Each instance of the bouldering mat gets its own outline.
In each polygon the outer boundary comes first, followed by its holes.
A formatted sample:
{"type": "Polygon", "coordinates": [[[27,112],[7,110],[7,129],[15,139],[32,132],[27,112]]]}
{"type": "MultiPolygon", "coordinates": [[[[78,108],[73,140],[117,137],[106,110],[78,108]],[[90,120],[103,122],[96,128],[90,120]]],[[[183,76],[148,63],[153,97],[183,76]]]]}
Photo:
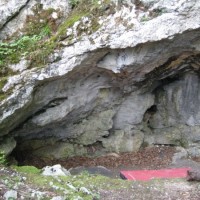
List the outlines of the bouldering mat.
{"type": "Polygon", "coordinates": [[[191,168],[173,168],[175,169],[171,169],[153,170],[140,170],[126,171],[122,171],[120,172],[120,176],[122,179],[133,180],[137,180],[146,181],[157,178],[185,178],[187,175],[187,171],[191,168]]]}

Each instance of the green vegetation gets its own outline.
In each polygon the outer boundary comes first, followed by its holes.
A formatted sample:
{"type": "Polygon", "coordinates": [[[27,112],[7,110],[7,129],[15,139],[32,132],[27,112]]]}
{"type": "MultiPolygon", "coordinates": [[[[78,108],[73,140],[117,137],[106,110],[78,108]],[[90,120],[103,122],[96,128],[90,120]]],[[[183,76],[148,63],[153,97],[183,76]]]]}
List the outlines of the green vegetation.
{"type": "Polygon", "coordinates": [[[4,76],[6,77],[1,77],[1,72],[0,74],[0,101],[4,99],[7,95],[8,94],[5,94],[2,90],[7,81],[7,78],[9,77],[4,76]]]}
{"type": "MultiPolygon", "coordinates": [[[[15,73],[7,66],[10,64],[14,64],[18,63],[21,59],[23,57],[28,60],[32,63],[35,61],[34,66],[40,66],[46,64],[46,60],[49,54],[53,52],[54,46],[48,42],[49,39],[57,28],[59,24],[56,24],[56,20],[51,17],[51,14],[56,10],[50,9],[44,10],[40,4],[37,4],[33,9],[34,15],[27,16],[25,27],[20,30],[23,34],[23,36],[18,36],[16,32],[11,38],[0,43],[0,101],[6,98],[9,92],[4,93],[2,90],[3,86],[6,84],[8,77],[15,73]]],[[[58,12],[58,18],[61,17],[58,12]]]]}
{"type": "Polygon", "coordinates": [[[81,197],[85,200],[100,199],[100,197],[97,191],[99,188],[111,190],[127,188],[131,188],[131,182],[128,181],[126,182],[122,180],[118,179],[113,179],[99,175],[91,175],[88,173],[83,173],[79,175],[73,176],[63,176],[55,177],[47,176],[43,176],[39,174],[33,173],[34,174],[29,173],[25,175],[27,178],[26,183],[29,184],[33,185],[37,185],[37,187],[46,188],[49,190],[51,188],[57,188],[56,191],[61,195],[63,195],[63,192],[67,193],[67,199],[72,200],[70,199],[75,199],[77,196],[81,197]],[[79,189],[83,187],[88,189],[87,190],[91,193],[87,194],[79,189]]]}
{"type": "Polygon", "coordinates": [[[36,60],[35,57],[36,56],[40,55],[42,49],[43,50],[45,51],[45,47],[44,47],[47,40],[52,36],[53,32],[53,30],[57,29],[55,20],[51,17],[51,14],[56,10],[52,9],[43,10],[42,6],[38,3],[33,9],[34,15],[27,16],[26,23],[25,27],[19,31],[23,32],[23,36],[17,36],[17,33],[13,35],[11,39],[3,42],[0,42],[0,76],[4,76],[9,74],[7,65],[10,64],[14,64],[19,62],[22,57],[24,57],[29,60],[32,61],[36,60]],[[40,53],[36,52],[40,51],[40,53]]]}
{"type": "Polygon", "coordinates": [[[140,20],[141,22],[145,22],[150,20],[152,19],[148,16],[143,16],[140,20]]]}
{"type": "MultiPolygon", "coordinates": [[[[87,6],[88,5],[92,6],[96,5],[94,6],[98,5],[98,1],[100,0],[70,0],[69,2],[72,8],[73,9],[81,5],[82,6],[87,6]]],[[[109,2],[105,0],[104,3],[105,3],[109,2]]]]}
{"type": "Polygon", "coordinates": [[[0,42],[0,100],[4,99],[8,95],[1,91],[6,82],[8,77],[14,73],[9,69],[8,65],[17,63],[23,58],[30,61],[29,67],[43,67],[48,61],[49,55],[53,53],[55,49],[59,49],[62,45],[61,41],[66,40],[70,44],[75,35],[66,36],[67,29],[73,26],[75,22],[79,21],[83,17],[88,17],[91,23],[91,26],[83,28],[84,24],[80,21],[80,23],[76,30],[78,38],[81,38],[82,34],[86,32],[90,34],[96,31],[100,28],[100,24],[98,22],[98,17],[106,14],[109,14],[109,12],[113,12],[113,5],[110,0],[104,0],[102,4],[98,4],[98,0],[71,0],[70,3],[73,9],[67,18],[60,24],[56,21],[57,19],[52,18],[52,13],[55,12],[57,13],[59,21],[61,21],[62,15],[59,10],[49,9],[44,10],[41,4],[37,4],[33,9],[34,15],[27,16],[26,23],[23,29],[19,31],[23,33],[23,36],[19,36],[17,32],[8,40],[0,42]]]}
{"type": "Polygon", "coordinates": [[[73,8],[77,6],[80,2],[80,0],[70,0],[69,2],[71,7],[73,8]]]}
{"type": "MultiPolygon", "coordinates": [[[[103,0],[105,1],[101,4],[98,4],[98,1],[96,0],[72,0],[70,5],[74,5],[71,13],[65,21],[59,27],[56,35],[53,37],[52,38],[53,41],[58,41],[62,40],[66,38],[66,30],[74,25],[74,23],[80,20],[81,20],[82,17],[88,17],[91,21],[92,26],[89,28],[90,27],[85,27],[85,29],[78,29],[78,36],[82,36],[80,35],[85,31],[92,33],[98,30],[99,27],[100,29],[100,26],[98,22],[98,17],[104,15],[105,15],[105,10],[111,8],[112,6],[111,1],[109,0],[103,0]]],[[[67,38],[70,40],[73,38],[67,38]]]]}
{"type": "MultiPolygon", "coordinates": [[[[98,23],[98,16],[105,14],[104,11],[111,7],[110,0],[105,0],[103,4],[99,5],[97,0],[71,0],[70,3],[73,8],[72,12],[70,14],[64,22],[60,26],[56,23],[55,19],[52,19],[51,14],[56,10],[52,9],[44,10],[40,4],[36,5],[33,10],[35,15],[28,16],[26,22],[26,26],[21,30],[25,35],[9,41],[3,42],[0,43],[0,70],[2,71],[9,64],[18,63],[22,57],[24,57],[34,63],[34,66],[40,66],[46,64],[48,56],[52,53],[55,49],[60,47],[59,41],[66,39],[66,34],[67,29],[73,26],[75,22],[79,21],[82,17],[86,16],[90,18],[92,26],[89,28],[92,29],[88,32],[95,32],[100,26],[98,23]]],[[[85,30],[78,29],[78,36],[81,36],[82,32],[87,31],[87,27],[85,30]]],[[[72,38],[73,40],[73,35],[68,38],[69,42],[72,38]]]]}
{"type": "Polygon", "coordinates": [[[185,139],[187,138],[182,137],[179,142],[180,146],[187,149],[189,145],[187,140],[185,139]]]}
{"type": "Polygon", "coordinates": [[[41,41],[42,36],[32,35],[34,36],[23,36],[20,38],[16,40],[9,43],[5,43],[1,42],[0,45],[0,57],[1,63],[7,62],[11,63],[15,63],[19,62],[19,58],[22,56],[25,56],[29,54],[29,51],[32,51],[36,49],[36,44],[40,39],[41,41]]]}
{"type": "Polygon", "coordinates": [[[60,24],[55,21],[58,19],[54,19],[52,16],[52,13],[55,12],[57,13],[58,17],[59,20],[62,16],[59,12],[52,8],[47,9],[43,9],[43,5],[41,4],[36,4],[33,8],[32,10],[34,14],[35,15],[31,15],[27,16],[25,25],[21,31],[22,31],[24,35],[28,35],[31,36],[35,35],[39,35],[42,33],[44,33],[43,35],[51,36],[52,33],[56,31],[59,25],[60,24]],[[47,32],[45,33],[43,32],[47,32]]]}
{"type": "Polygon", "coordinates": [[[7,164],[7,160],[4,152],[0,151],[0,167],[2,165],[6,165],[7,164]]]}
{"type": "Polygon", "coordinates": [[[13,170],[14,169],[19,172],[23,173],[32,174],[38,174],[42,171],[41,170],[33,166],[13,166],[13,170]]]}
{"type": "MultiPolygon", "coordinates": [[[[54,43],[62,40],[66,38],[66,30],[74,25],[74,23],[78,21],[83,17],[87,15],[87,13],[83,11],[84,12],[80,12],[79,14],[79,12],[71,14],[67,19],[67,20],[63,22],[63,23],[59,28],[56,35],[51,38],[51,41],[55,42],[54,43]]],[[[69,38],[67,39],[71,39],[74,37],[72,36],[73,37],[69,38]]]]}

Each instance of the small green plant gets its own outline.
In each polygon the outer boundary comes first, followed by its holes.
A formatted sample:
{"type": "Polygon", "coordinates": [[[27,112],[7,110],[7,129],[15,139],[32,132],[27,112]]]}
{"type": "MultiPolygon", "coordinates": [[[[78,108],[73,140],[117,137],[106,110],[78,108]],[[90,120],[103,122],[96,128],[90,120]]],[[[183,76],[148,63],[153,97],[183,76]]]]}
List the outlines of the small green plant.
{"type": "Polygon", "coordinates": [[[80,2],[80,0],[70,0],[69,3],[72,8],[72,9],[76,7],[80,2]]]}
{"type": "Polygon", "coordinates": [[[5,153],[2,151],[0,151],[0,165],[6,165],[7,163],[7,161],[5,153]]]}
{"type": "Polygon", "coordinates": [[[151,20],[149,19],[152,19],[147,16],[143,16],[140,20],[141,22],[145,22],[151,20]]]}
{"type": "Polygon", "coordinates": [[[56,22],[56,19],[52,18],[52,13],[55,12],[58,14],[58,18],[62,17],[57,12],[54,8],[44,9],[42,5],[38,3],[32,9],[33,15],[28,15],[26,19],[26,22],[24,26],[21,30],[24,35],[32,36],[35,35],[40,35],[42,31],[43,32],[47,33],[46,36],[50,36],[51,35],[53,30],[55,31],[56,30],[59,23],[56,22]]]}
{"type": "MultiPolygon", "coordinates": [[[[2,67],[7,63],[15,63],[19,62],[20,58],[20,57],[29,55],[30,52],[34,51],[37,47],[36,43],[37,43],[41,40],[43,36],[41,35],[34,35],[32,36],[23,36],[20,38],[14,41],[8,43],[2,42],[0,42],[0,67],[2,67]]],[[[43,35],[45,34],[43,33],[42,33],[43,35]]]]}
{"type": "Polygon", "coordinates": [[[35,35],[33,36],[24,36],[16,40],[9,43],[0,42],[0,59],[2,63],[4,59],[5,59],[13,54],[20,53],[20,52],[23,53],[25,52],[23,51],[29,48],[34,46],[37,41],[41,40],[42,37],[40,36],[35,35]]]}
{"type": "Polygon", "coordinates": [[[40,35],[41,37],[50,36],[52,31],[51,32],[51,27],[50,29],[49,25],[45,25],[47,26],[43,27],[40,33],[40,35]]]}

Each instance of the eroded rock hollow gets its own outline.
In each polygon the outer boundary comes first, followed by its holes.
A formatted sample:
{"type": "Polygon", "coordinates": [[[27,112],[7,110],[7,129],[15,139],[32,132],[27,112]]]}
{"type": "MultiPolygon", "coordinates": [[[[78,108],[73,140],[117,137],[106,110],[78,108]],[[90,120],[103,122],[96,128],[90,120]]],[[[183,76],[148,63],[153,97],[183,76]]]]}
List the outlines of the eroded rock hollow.
{"type": "MultiPolygon", "coordinates": [[[[200,1],[175,0],[165,1],[160,0],[150,1],[125,1],[121,3],[117,1],[100,1],[91,8],[88,13],[74,19],[81,5],[71,5],[66,0],[56,4],[49,0],[39,2],[29,1],[11,6],[6,0],[2,5],[11,12],[4,13],[0,8],[2,15],[0,30],[0,50],[14,38],[18,38],[26,36],[33,40],[32,35],[23,30],[27,25],[27,19],[37,15],[33,11],[36,7],[40,17],[51,8],[45,27],[52,21],[55,30],[44,36],[40,34],[34,45],[42,45],[38,50],[35,46],[32,52],[24,52],[20,49],[20,59],[14,65],[10,57],[2,56],[1,69],[0,136],[1,147],[8,155],[15,147],[15,152],[28,153],[41,158],[57,159],[80,155],[95,156],[110,152],[125,152],[138,151],[141,147],[151,145],[168,145],[183,146],[191,152],[200,152],[200,76],[199,72],[200,62],[200,1]],[[53,46],[52,51],[44,55],[45,62],[41,64],[37,62],[45,50],[53,46]],[[20,21],[20,28],[15,26],[16,20],[20,21]],[[51,46],[44,46],[50,42],[51,46]],[[63,27],[63,23],[69,24],[63,27]],[[92,9],[95,9],[95,16],[92,9]]],[[[93,4],[89,0],[87,4],[93,4]]]]}

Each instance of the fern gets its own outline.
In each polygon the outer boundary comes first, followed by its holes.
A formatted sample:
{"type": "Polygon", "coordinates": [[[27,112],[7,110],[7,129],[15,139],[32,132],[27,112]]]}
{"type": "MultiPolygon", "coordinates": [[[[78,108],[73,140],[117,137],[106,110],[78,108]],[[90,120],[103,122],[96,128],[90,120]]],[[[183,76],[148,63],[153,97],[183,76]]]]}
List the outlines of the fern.
{"type": "Polygon", "coordinates": [[[30,49],[31,50],[36,44],[36,43],[42,39],[42,36],[40,35],[34,35],[32,36],[24,36],[16,40],[9,43],[1,42],[0,43],[0,65],[3,65],[4,61],[8,60],[12,62],[13,61],[17,61],[17,60],[13,58],[19,57],[17,58],[21,57],[18,55],[26,56],[30,49]]]}

